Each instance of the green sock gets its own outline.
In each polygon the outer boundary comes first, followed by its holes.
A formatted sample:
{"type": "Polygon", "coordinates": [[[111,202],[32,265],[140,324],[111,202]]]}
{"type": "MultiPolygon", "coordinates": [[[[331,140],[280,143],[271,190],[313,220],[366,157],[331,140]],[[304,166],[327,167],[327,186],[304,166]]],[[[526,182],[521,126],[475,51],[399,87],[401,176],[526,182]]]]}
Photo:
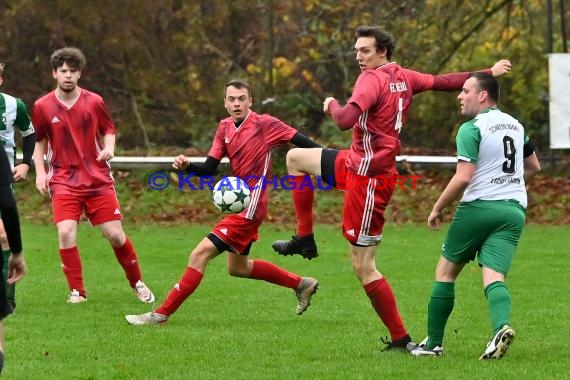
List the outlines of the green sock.
{"type": "Polygon", "coordinates": [[[488,285],[485,289],[485,295],[488,302],[493,330],[493,334],[495,334],[505,325],[510,324],[511,306],[511,297],[510,292],[506,284],[501,281],[497,281],[488,285]]]}
{"type": "Polygon", "coordinates": [[[453,309],[455,294],[453,282],[440,282],[436,281],[433,286],[428,307],[428,348],[432,349],[436,346],[442,347],[445,328],[448,319],[453,309]]]}

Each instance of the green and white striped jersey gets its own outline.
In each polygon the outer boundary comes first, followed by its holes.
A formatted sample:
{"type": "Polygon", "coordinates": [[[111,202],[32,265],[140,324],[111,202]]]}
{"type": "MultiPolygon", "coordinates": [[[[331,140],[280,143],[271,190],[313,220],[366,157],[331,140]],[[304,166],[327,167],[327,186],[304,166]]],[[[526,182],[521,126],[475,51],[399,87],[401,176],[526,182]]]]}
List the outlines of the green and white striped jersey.
{"type": "Polygon", "coordinates": [[[0,124],[0,143],[3,145],[12,167],[14,166],[15,156],[15,142],[14,135],[16,127],[17,127],[23,137],[27,136],[35,132],[25,105],[21,99],[2,93],[0,93],[0,113],[1,117],[0,124]]]}
{"type": "Polygon", "coordinates": [[[475,164],[476,168],[472,180],[464,192],[461,202],[468,202],[476,200],[517,200],[522,207],[527,208],[527,197],[524,180],[523,145],[529,141],[523,127],[515,118],[494,107],[483,111],[473,119],[461,125],[458,131],[456,139],[458,159],[475,164]]]}

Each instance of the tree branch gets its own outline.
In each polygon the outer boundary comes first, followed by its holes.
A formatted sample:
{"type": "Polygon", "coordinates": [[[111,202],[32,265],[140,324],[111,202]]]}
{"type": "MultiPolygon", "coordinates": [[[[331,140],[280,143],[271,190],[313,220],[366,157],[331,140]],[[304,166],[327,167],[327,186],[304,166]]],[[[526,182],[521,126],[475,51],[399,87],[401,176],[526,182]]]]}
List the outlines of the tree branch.
{"type": "Polygon", "coordinates": [[[487,20],[493,16],[506,6],[510,5],[514,0],[505,0],[493,8],[484,12],[483,17],[456,42],[452,46],[448,53],[444,58],[439,64],[437,68],[437,72],[440,72],[442,69],[451,59],[467,39],[471,37],[473,33],[481,29],[487,20]]]}

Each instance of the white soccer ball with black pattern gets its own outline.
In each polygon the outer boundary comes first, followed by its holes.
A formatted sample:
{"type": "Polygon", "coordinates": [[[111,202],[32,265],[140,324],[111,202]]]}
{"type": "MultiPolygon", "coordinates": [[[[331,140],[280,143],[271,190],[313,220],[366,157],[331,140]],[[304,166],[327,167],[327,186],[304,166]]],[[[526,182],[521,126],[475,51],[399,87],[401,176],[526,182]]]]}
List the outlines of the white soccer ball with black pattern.
{"type": "Polygon", "coordinates": [[[237,213],[241,212],[247,208],[250,202],[250,191],[246,183],[237,177],[224,177],[214,186],[213,193],[213,203],[220,211],[225,212],[237,213]]]}

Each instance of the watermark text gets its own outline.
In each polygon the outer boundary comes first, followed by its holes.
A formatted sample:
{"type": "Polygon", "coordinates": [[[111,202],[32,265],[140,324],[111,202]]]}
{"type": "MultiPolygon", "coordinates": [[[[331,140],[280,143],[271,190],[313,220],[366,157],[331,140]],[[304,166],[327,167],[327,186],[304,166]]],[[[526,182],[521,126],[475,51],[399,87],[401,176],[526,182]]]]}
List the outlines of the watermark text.
{"type": "MultiPolygon", "coordinates": [[[[247,176],[239,179],[246,183],[253,184],[248,187],[250,191],[258,189],[267,190],[283,189],[288,191],[297,190],[330,190],[334,188],[344,190],[364,186],[368,186],[378,190],[390,189],[411,190],[416,190],[418,182],[422,177],[421,175],[380,175],[372,177],[356,176],[340,181],[333,187],[333,179],[319,176],[313,178],[308,176],[299,177],[290,175],[280,176],[275,175],[271,176],[247,176]]],[[[195,173],[178,172],[177,177],[177,190],[181,191],[208,190],[212,191],[219,181],[224,185],[230,187],[236,186],[239,191],[240,181],[234,182],[229,179],[233,177],[224,177],[217,179],[213,176],[200,176],[195,173]]],[[[153,172],[147,179],[148,186],[153,190],[161,191],[170,187],[171,178],[166,172],[153,172]]]]}

